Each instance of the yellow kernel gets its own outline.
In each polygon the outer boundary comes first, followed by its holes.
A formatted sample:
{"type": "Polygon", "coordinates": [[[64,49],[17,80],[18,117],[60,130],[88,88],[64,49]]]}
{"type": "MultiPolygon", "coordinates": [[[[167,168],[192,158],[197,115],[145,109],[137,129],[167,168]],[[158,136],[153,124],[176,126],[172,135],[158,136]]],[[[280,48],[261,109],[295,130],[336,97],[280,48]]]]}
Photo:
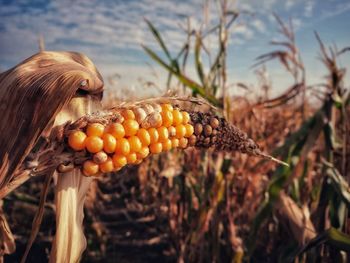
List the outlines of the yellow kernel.
{"type": "Polygon", "coordinates": [[[168,127],[172,125],[173,123],[173,115],[171,111],[167,110],[163,110],[161,114],[162,116],[162,125],[166,127],[168,127]]]}
{"type": "Polygon", "coordinates": [[[185,124],[187,124],[190,120],[190,116],[188,112],[184,111],[182,113],[183,119],[182,123],[185,124]]]}
{"type": "Polygon", "coordinates": [[[190,124],[185,124],[186,132],[185,137],[190,137],[194,132],[194,127],[190,124]]]}
{"type": "Polygon", "coordinates": [[[136,134],[139,129],[139,125],[137,121],[132,119],[127,119],[129,120],[124,121],[123,125],[125,130],[125,136],[132,136],[136,134]]]}
{"type": "Polygon", "coordinates": [[[179,145],[179,139],[175,138],[173,138],[171,139],[172,147],[173,148],[177,148],[179,145]]]}
{"type": "Polygon", "coordinates": [[[130,145],[128,140],[124,138],[120,138],[122,139],[117,140],[117,143],[115,152],[118,154],[123,155],[127,155],[130,151],[130,145]]]}
{"type": "Polygon", "coordinates": [[[163,151],[169,151],[172,147],[172,141],[170,139],[166,139],[162,144],[162,147],[163,151]]]}
{"type": "Polygon", "coordinates": [[[113,160],[112,158],[114,166],[117,168],[125,166],[127,164],[127,160],[125,156],[117,154],[113,155],[113,160]]]}
{"type": "Polygon", "coordinates": [[[161,153],[162,151],[162,143],[158,142],[157,143],[151,144],[149,148],[151,153],[156,154],[161,153]]]}
{"type": "Polygon", "coordinates": [[[87,137],[85,133],[77,130],[78,131],[74,131],[69,135],[68,139],[68,143],[71,148],[77,151],[83,150],[85,147],[85,141],[87,137]]]}
{"type": "Polygon", "coordinates": [[[104,151],[108,153],[112,153],[115,152],[117,142],[116,138],[112,135],[108,133],[107,133],[103,135],[102,140],[103,138],[103,142],[104,148],[103,146],[104,151]]]}
{"type": "Polygon", "coordinates": [[[149,155],[150,151],[148,147],[142,147],[142,148],[137,154],[137,158],[139,159],[143,159],[147,157],[149,155]]]}
{"type": "Polygon", "coordinates": [[[121,113],[121,115],[126,119],[124,120],[128,120],[135,119],[135,115],[133,111],[129,109],[124,109],[121,113]]]}
{"type": "Polygon", "coordinates": [[[173,106],[170,104],[162,104],[161,106],[162,112],[167,111],[171,111],[169,112],[173,111],[173,106]]]}
{"type": "Polygon", "coordinates": [[[164,126],[157,128],[157,129],[159,136],[158,142],[159,140],[159,142],[163,142],[167,140],[169,136],[168,129],[165,127],[164,126]]]}
{"type": "Polygon", "coordinates": [[[173,113],[173,122],[174,126],[176,126],[182,124],[183,120],[183,116],[181,112],[178,110],[174,110],[173,113]]]}
{"type": "Polygon", "coordinates": [[[106,132],[110,133],[112,135],[117,139],[123,138],[125,135],[125,131],[124,126],[120,123],[112,123],[106,128],[106,132]]]}
{"type": "Polygon", "coordinates": [[[184,137],[186,133],[186,129],[185,125],[181,124],[177,126],[176,127],[176,138],[180,139],[180,138],[184,137]]]}
{"type": "Polygon", "coordinates": [[[186,148],[188,143],[188,139],[186,138],[183,138],[179,139],[179,147],[182,148],[186,148]]]}
{"type": "Polygon", "coordinates": [[[140,128],[142,129],[139,129],[136,136],[140,139],[143,146],[148,146],[151,142],[151,138],[149,133],[146,129],[140,128]]]}
{"type": "Polygon", "coordinates": [[[88,160],[84,162],[83,167],[83,174],[86,176],[92,176],[98,173],[99,171],[99,165],[94,162],[90,160],[88,160]]]}
{"type": "Polygon", "coordinates": [[[153,128],[149,128],[151,129],[148,129],[148,132],[150,136],[150,141],[152,144],[158,142],[159,138],[159,135],[157,129],[153,128]]]}
{"type": "Polygon", "coordinates": [[[128,165],[129,164],[134,164],[137,160],[137,154],[135,153],[129,153],[126,157],[128,165]]]}
{"type": "Polygon", "coordinates": [[[108,157],[107,161],[99,165],[100,171],[104,173],[112,172],[114,170],[114,166],[113,161],[111,157],[108,157]]]}
{"type": "Polygon", "coordinates": [[[93,124],[89,124],[87,128],[86,133],[88,137],[93,136],[102,137],[105,128],[104,125],[103,125],[99,123],[91,123],[93,124]]]}
{"type": "Polygon", "coordinates": [[[130,146],[130,152],[137,152],[141,150],[142,146],[141,140],[136,136],[132,136],[128,138],[128,139],[130,146]]]}
{"type": "Polygon", "coordinates": [[[91,153],[96,153],[103,150],[103,140],[99,137],[95,136],[91,136],[86,138],[85,143],[86,149],[91,153]]]}

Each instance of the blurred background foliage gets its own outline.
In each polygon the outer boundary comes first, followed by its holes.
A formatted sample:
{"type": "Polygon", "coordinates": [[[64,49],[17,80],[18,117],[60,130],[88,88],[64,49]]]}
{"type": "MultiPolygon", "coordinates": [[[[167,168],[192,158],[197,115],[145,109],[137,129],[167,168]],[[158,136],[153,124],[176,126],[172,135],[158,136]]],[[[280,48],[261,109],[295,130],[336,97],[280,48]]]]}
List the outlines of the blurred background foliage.
{"type": "MultiPolygon", "coordinates": [[[[227,92],[231,84],[227,82],[227,48],[230,31],[238,16],[247,15],[228,9],[226,1],[217,1],[219,12],[217,25],[210,28],[192,28],[190,21],[186,30],[187,39],[178,53],[170,52],[166,44],[172,39],[165,39],[150,20],[144,20],[163,53],[157,52],[147,46],[143,46],[145,52],[168,73],[167,84],[169,92],[202,97],[216,107],[218,112],[249,135],[266,151],[288,163],[291,167],[282,167],[270,162],[239,154],[229,154],[189,149],[184,152],[175,150],[149,159],[137,167],[128,167],[117,173],[107,175],[94,181],[86,202],[85,224],[88,246],[82,262],[303,262],[348,262],[350,249],[349,207],[350,203],[350,148],[349,131],[350,95],[348,86],[344,83],[345,69],[340,66],[339,60],[350,50],[347,46],[339,50],[335,45],[328,47],[317,33],[319,63],[323,63],[326,77],[319,85],[309,85],[305,78],[306,70],[297,46],[292,24],[275,15],[276,23],[281,36],[279,41],[270,41],[274,50],[258,57],[254,66],[260,85],[255,87],[244,83],[235,83],[243,95],[232,95],[227,92]],[[294,83],[279,96],[272,98],[270,94],[271,85],[268,75],[268,62],[276,59],[287,76],[292,77],[294,83]],[[216,48],[211,50],[205,45],[208,37],[216,40],[216,48]],[[196,75],[187,74],[188,63],[195,64],[196,75]]],[[[10,261],[16,261],[23,251],[23,247],[29,235],[32,217],[38,204],[41,185],[40,179],[36,178],[37,183],[24,185],[4,200],[4,211],[9,215],[11,228],[16,231],[17,253],[6,258],[10,261]]],[[[29,257],[30,261],[37,261],[39,254],[45,263],[54,231],[53,193],[50,193],[41,230],[29,257]]],[[[105,105],[115,104],[117,100],[110,98],[105,105]]]]}

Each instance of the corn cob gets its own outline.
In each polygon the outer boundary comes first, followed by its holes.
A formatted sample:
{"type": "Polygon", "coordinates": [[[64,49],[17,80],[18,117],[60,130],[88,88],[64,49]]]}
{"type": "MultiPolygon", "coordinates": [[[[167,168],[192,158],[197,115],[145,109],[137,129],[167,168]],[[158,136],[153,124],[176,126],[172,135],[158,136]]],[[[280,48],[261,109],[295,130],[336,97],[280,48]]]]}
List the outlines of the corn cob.
{"type": "MultiPolygon", "coordinates": [[[[260,151],[258,145],[243,132],[236,127],[228,123],[224,118],[220,118],[210,113],[183,110],[169,103],[141,103],[134,106],[114,108],[107,111],[100,116],[91,116],[90,119],[85,117],[69,126],[65,139],[68,152],[79,153],[79,158],[74,160],[74,165],[80,167],[86,176],[95,176],[100,174],[119,170],[126,165],[140,163],[150,154],[156,154],[176,148],[184,149],[188,147],[211,148],[228,152],[236,151],[266,158],[285,164],[260,151]]],[[[58,167],[58,172],[67,166],[62,165],[58,167]]]]}

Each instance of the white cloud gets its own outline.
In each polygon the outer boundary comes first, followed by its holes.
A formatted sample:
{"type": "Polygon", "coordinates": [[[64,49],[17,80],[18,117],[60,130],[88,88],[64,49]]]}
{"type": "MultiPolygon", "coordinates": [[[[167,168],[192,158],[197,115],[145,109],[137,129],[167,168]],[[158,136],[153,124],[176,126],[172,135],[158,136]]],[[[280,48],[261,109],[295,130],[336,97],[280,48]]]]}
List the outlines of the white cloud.
{"type": "Polygon", "coordinates": [[[304,14],[305,17],[311,17],[313,15],[313,11],[315,6],[315,2],[312,0],[310,1],[308,1],[305,3],[304,14]]]}
{"type": "Polygon", "coordinates": [[[266,30],[266,26],[263,21],[259,19],[256,19],[251,22],[251,23],[254,28],[259,32],[262,33],[266,30]]]}
{"type": "Polygon", "coordinates": [[[350,9],[350,3],[349,1],[343,2],[336,4],[334,4],[334,8],[328,9],[330,10],[323,10],[323,11],[320,18],[321,20],[324,19],[332,17],[349,11],[350,9]]]}
{"type": "Polygon", "coordinates": [[[237,36],[242,37],[246,40],[248,40],[252,38],[254,34],[252,29],[246,24],[245,23],[243,24],[237,24],[237,25],[233,27],[233,35],[232,33],[233,38],[237,36]]]}
{"type": "Polygon", "coordinates": [[[296,5],[296,0],[286,0],[285,2],[285,6],[286,10],[290,10],[292,7],[296,5]]]}
{"type": "Polygon", "coordinates": [[[292,23],[295,30],[298,30],[302,25],[302,20],[299,18],[292,18],[292,23]]]}

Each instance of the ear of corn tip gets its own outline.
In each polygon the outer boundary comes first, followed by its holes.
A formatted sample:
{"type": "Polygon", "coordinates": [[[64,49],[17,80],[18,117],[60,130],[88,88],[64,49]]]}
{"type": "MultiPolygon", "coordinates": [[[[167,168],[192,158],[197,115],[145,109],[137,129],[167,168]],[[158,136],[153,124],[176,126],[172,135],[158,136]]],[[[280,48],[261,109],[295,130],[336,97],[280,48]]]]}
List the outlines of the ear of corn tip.
{"type": "Polygon", "coordinates": [[[135,164],[139,163],[151,153],[156,154],[170,150],[173,148],[186,148],[189,144],[188,139],[194,132],[194,128],[190,123],[190,113],[176,109],[170,104],[149,104],[129,109],[122,109],[117,112],[123,118],[118,118],[119,122],[112,122],[107,125],[96,123],[89,123],[85,129],[73,131],[68,137],[68,145],[75,151],[81,151],[85,149],[92,158],[84,162],[82,166],[83,174],[87,176],[94,176],[100,172],[105,173],[115,171],[128,164],[135,164]]]}

